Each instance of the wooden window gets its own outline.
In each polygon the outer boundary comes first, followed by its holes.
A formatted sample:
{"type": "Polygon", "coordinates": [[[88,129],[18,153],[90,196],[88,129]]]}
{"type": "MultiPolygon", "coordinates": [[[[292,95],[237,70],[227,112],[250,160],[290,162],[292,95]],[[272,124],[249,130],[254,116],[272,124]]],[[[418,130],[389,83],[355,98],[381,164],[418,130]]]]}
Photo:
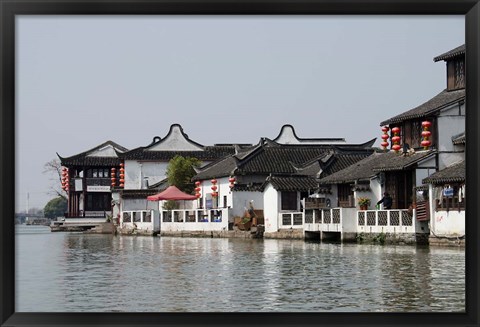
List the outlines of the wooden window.
{"type": "Polygon", "coordinates": [[[86,210],[89,211],[110,211],[111,209],[111,194],[109,193],[88,193],[87,196],[86,210]]]}
{"type": "Polygon", "coordinates": [[[284,191],[282,192],[281,193],[281,210],[298,210],[297,205],[297,192],[295,191],[284,191]]]}
{"type": "Polygon", "coordinates": [[[351,205],[351,199],[353,198],[353,194],[352,187],[348,184],[338,184],[338,205],[342,207],[350,207],[351,205]]]}
{"type": "Polygon", "coordinates": [[[464,62],[463,60],[459,60],[455,62],[455,88],[463,88],[465,85],[465,77],[464,62]]]}
{"type": "Polygon", "coordinates": [[[462,59],[452,60],[447,62],[447,90],[453,90],[463,88],[465,87],[465,61],[463,57],[462,59]]]}

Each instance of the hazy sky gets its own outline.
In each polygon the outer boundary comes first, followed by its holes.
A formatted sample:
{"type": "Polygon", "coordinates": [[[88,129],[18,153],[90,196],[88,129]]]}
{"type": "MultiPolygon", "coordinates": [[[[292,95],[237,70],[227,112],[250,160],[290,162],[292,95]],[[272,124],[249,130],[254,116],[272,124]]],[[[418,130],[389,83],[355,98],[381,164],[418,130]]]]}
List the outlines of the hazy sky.
{"type": "Polygon", "coordinates": [[[30,207],[42,207],[53,197],[47,194],[51,184],[50,176],[42,173],[44,164],[59,155],[69,156],[82,152],[110,140],[130,149],[149,144],[156,135],[164,137],[172,123],[179,123],[192,140],[205,145],[217,143],[257,143],[260,137],[276,138],[283,124],[292,124],[300,138],[343,137],[349,143],[362,143],[377,136],[377,146],[380,142],[380,122],[419,105],[444,89],[446,85],[445,62],[433,63],[434,57],[464,43],[464,16],[96,16],[16,16],[16,207],[24,211],[28,192],[30,207]]]}

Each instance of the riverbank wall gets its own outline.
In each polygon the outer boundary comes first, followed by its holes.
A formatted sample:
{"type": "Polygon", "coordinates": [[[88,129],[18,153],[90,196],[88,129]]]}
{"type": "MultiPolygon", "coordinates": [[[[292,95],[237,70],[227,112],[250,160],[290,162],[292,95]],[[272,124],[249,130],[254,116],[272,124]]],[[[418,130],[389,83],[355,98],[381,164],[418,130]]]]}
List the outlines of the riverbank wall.
{"type": "Polygon", "coordinates": [[[243,231],[236,228],[234,230],[212,231],[161,231],[159,235],[161,236],[180,237],[188,237],[211,238],[233,238],[256,239],[260,239],[264,237],[263,229],[259,228],[252,228],[252,230],[247,231],[243,231]]]}

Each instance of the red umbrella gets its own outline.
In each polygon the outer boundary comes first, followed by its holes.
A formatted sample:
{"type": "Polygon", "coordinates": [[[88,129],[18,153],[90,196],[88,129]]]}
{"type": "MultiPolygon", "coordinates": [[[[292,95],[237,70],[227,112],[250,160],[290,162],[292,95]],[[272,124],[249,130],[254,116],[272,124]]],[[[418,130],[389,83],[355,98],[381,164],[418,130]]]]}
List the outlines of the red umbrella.
{"type": "Polygon", "coordinates": [[[169,186],[168,188],[161,192],[157,194],[153,195],[147,197],[147,200],[151,201],[168,200],[195,200],[198,198],[194,195],[191,195],[183,192],[179,190],[176,186],[169,186]]]}

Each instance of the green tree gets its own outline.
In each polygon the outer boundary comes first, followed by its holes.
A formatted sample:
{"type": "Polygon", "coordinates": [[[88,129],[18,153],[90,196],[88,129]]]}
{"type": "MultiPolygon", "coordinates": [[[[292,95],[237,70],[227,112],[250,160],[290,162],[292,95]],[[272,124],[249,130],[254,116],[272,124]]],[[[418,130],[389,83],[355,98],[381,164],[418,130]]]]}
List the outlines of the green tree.
{"type": "Polygon", "coordinates": [[[60,196],[51,200],[45,205],[44,210],[44,216],[47,218],[54,218],[59,217],[64,215],[64,214],[67,210],[67,201],[64,197],[60,196]]]}
{"type": "Polygon", "coordinates": [[[170,160],[167,169],[166,174],[169,185],[173,185],[175,186],[184,192],[189,194],[193,193],[194,189],[194,184],[191,180],[196,173],[194,167],[200,167],[200,162],[197,158],[189,157],[186,158],[177,154],[175,157],[170,160]]]}

